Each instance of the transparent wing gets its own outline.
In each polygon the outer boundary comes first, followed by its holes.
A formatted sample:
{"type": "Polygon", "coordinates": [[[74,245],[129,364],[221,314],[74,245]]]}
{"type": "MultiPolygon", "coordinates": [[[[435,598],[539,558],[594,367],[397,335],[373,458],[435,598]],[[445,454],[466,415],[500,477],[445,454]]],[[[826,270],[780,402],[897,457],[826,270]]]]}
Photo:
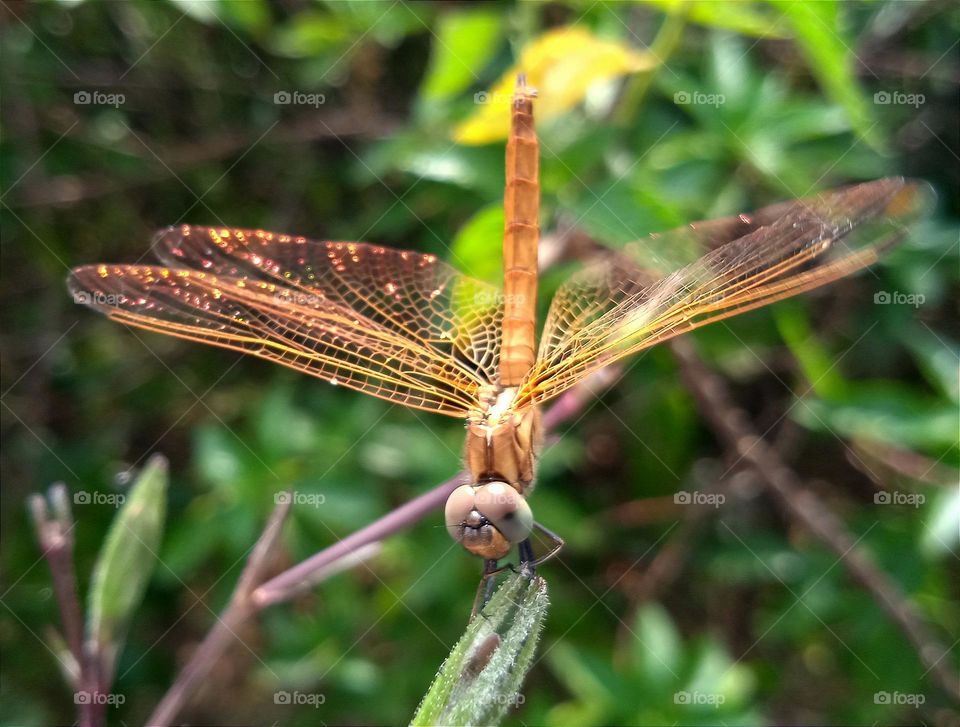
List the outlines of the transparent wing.
{"type": "Polygon", "coordinates": [[[901,227],[893,218],[915,212],[929,196],[927,185],[891,178],[828,192],[815,197],[767,207],[753,214],[694,224],[641,241],[582,270],[561,286],[552,302],[544,328],[537,361],[518,391],[516,405],[543,401],[558,395],[594,370],[620,358],[703,325],[815,288],[873,263],[884,248],[899,239],[901,227]],[[697,249],[711,251],[691,263],[677,265],[697,249]]]}
{"type": "Polygon", "coordinates": [[[119,321],[142,328],[250,353],[330,381],[411,407],[464,417],[476,403],[478,388],[496,381],[502,316],[502,297],[494,287],[461,275],[434,256],[359,243],[322,242],[259,231],[185,226],[164,230],[155,237],[154,250],[164,266],[96,265],[74,269],[68,283],[76,299],[119,321]]]}

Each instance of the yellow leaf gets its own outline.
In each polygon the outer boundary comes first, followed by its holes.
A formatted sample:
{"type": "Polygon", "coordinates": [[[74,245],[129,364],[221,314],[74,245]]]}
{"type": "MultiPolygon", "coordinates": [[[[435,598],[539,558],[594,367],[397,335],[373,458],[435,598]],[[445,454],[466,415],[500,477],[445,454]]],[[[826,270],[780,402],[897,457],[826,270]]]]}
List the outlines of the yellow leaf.
{"type": "Polygon", "coordinates": [[[518,73],[527,73],[527,85],[539,91],[536,110],[538,118],[547,118],[561,114],[579,103],[593,84],[626,74],[651,69],[656,63],[648,53],[639,52],[619,42],[602,39],[580,27],[565,27],[550,31],[532,42],[521,53],[519,62],[506,71],[490,91],[476,94],[477,110],[454,130],[454,139],[463,144],[485,144],[508,136],[510,119],[510,104],[518,73]]]}

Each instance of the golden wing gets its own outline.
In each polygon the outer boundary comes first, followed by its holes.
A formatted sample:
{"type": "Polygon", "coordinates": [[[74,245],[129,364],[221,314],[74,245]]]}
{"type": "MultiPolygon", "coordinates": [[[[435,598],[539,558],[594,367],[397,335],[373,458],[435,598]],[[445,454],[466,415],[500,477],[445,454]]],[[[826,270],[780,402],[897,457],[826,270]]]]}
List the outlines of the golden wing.
{"type": "Polygon", "coordinates": [[[324,242],[260,231],[184,226],[162,230],[154,239],[154,250],[163,266],[98,264],[74,269],[67,282],[76,299],[122,323],[252,354],[344,386],[415,408],[464,418],[477,403],[477,389],[497,380],[503,298],[494,287],[462,275],[432,255],[358,243],[324,242]]]}
{"type": "Polygon", "coordinates": [[[831,191],[808,199],[774,205],[754,213],[701,223],[655,235],[578,272],[561,286],[551,304],[535,364],[518,390],[516,406],[552,399],[595,370],[625,356],[701,326],[818,287],[871,264],[886,247],[896,242],[903,233],[892,219],[918,210],[930,194],[926,185],[895,177],[831,191]],[[712,249],[693,263],[677,266],[695,250],[712,249]]]}

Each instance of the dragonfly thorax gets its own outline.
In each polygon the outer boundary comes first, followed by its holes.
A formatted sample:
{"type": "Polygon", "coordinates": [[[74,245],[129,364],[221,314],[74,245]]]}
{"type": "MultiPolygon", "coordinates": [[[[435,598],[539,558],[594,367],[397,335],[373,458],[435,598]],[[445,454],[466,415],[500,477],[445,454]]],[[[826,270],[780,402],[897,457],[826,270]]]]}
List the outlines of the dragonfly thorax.
{"type": "Polygon", "coordinates": [[[489,392],[486,396],[479,397],[481,406],[468,418],[465,457],[466,466],[477,484],[493,481],[505,482],[525,496],[533,486],[536,458],[541,440],[539,411],[533,407],[516,410],[511,407],[516,393],[516,389],[503,389],[489,392]]]}
{"type": "Polygon", "coordinates": [[[446,507],[446,523],[451,535],[469,551],[487,559],[498,559],[506,556],[512,545],[526,539],[534,522],[525,498],[534,485],[536,458],[541,441],[539,412],[534,406],[516,410],[511,407],[517,390],[491,387],[479,395],[479,408],[468,418],[465,454],[466,467],[471,473],[473,484],[460,487],[451,494],[446,507]]]}

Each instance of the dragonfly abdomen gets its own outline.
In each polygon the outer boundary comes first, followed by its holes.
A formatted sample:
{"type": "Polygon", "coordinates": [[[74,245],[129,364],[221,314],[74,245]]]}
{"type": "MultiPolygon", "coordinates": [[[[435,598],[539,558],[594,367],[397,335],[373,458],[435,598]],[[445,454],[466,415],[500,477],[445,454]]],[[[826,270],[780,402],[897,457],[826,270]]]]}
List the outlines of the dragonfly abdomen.
{"type": "Polygon", "coordinates": [[[539,148],[533,121],[532,102],[535,92],[525,86],[525,78],[522,74],[518,80],[512,111],[511,128],[506,151],[506,186],[504,202],[505,224],[503,247],[504,257],[504,311],[500,365],[500,384],[505,387],[517,386],[535,362],[535,329],[537,278],[537,252],[539,236],[539,148]]]}

